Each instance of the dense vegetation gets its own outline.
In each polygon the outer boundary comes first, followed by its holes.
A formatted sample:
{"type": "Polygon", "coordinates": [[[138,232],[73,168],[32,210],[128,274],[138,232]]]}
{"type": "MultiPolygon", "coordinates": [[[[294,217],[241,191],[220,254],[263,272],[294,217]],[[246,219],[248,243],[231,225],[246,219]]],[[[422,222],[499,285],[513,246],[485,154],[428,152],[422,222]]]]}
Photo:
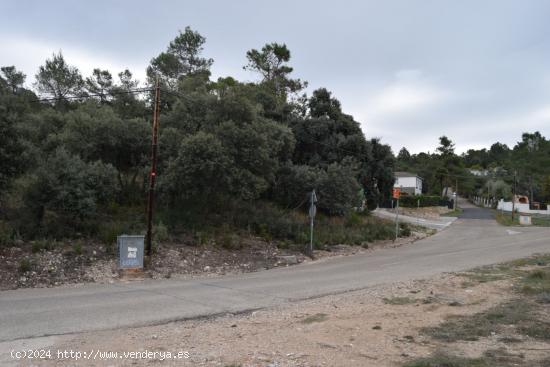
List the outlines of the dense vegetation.
{"type": "Polygon", "coordinates": [[[412,171],[424,178],[424,191],[429,194],[440,195],[449,187],[454,190],[458,183],[458,191],[465,196],[476,194],[487,198],[510,200],[513,193],[514,179],[516,183],[516,191],[518,195],[525,195],[529,197],[531,202],[550,203],[550,141],[538,132],[523,134],[520,141],[512,148],[497,142],[488,149],[475,150],[471,149],[461,155],[455,154],[453,141],[442,135],[436,153],[431,154],[427,153],[411,154],[404,147],[397,156],[396,169],[412,171]]]}
{"type": "Polygon", "coordinates": [[[157,202],[159,214],[156,218],[172,229],[192,232],[224,224],[262,233],[271,228],[274,234],[284,238],[294,233],[289,222],[286,232],[273,229],[273,212],[284,218],[289,209],[305,210],[308,191],[317,189],[319,212],[327,217],[345,217],[365,200],[370,208],[391,194],[394,158],[390,148],[375,139],[367,140],[354,118],[343,112],[338,100],[325,88],[316,89],[309,97],[303,91],[307,83],[292,77],[291,54],[284,44],[272,43],[246,53],[246,68],[260,76],[256,83],[241,82],[231,77],[211,80],[210,68],[214,61],[203,56],[205,37],[187,27],[171,41],[166,50],[151,60],[147,73],[146,90],[136,90],[140,85],[129,70],[121,71],[116,79],[109,70],[96,69],[86,78],[58,52],[39,67],[32,90],[24,86],[26,76],[12,66],[0,69],[0,212],[4,238],[99,236],[107,240],[124,231],[142,231],[146,188],[150,165],[152,87],[158,79],[161,89],[161,105],[157,202]]]}

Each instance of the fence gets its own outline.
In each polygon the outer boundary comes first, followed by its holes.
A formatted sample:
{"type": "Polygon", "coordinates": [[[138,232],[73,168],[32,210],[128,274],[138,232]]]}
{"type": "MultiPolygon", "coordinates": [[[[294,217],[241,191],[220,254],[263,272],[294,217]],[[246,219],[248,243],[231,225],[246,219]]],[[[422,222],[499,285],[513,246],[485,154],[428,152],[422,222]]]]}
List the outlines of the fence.
{"type": "Polygon", "coordinates": [[[495,208],[495,207],[497,204],[496,200],[495,200],[491,198],[485,198],[477,196],[472,196],[471,199],[475,205],[491,208],[495,208]]]}
{"type": "Polygon", "coordinates": [[[511,202],[506,202],[502,200],[498,201],[497,208],[499,210],[511,212],[513,207],[514,207],[517,212],[529,214],[539,214],[550,215],[550,206],[547,206],[547,210],[542,210],[530,209],[530,205],[526,203],[515,203],[515,205],[511,202]]]}

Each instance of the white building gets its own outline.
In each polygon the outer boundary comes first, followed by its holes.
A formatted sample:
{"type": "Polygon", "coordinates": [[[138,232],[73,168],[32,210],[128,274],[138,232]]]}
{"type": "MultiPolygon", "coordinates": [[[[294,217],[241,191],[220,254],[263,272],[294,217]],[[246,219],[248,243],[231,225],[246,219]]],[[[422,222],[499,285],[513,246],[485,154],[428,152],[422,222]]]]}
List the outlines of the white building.
{"type": "Polygon", "coordinates": [[[401,192],[406,194],[413,195],[420,195],[422,192],[422,182],[423,182],[422,178],[415,174],[407,172],[396,172],[394,173],[396,180],[393,187],[397,188],[401,188],[401,192]]]}

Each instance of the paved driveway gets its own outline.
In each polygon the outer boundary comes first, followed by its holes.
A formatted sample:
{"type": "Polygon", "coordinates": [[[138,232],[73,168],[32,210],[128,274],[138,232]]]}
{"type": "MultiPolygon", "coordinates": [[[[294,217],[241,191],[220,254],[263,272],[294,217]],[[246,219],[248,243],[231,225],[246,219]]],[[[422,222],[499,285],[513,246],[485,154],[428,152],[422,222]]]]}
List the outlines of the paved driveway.
{"type": "MultiPolygon", "coordinates": [[[[432,218],[428,219],[410,216],[403,215],[399,214],[399,221],[422,226],[425,227],[438,230],[442,230],[446,228],[452,224],[458,217],[448,217],[432,218]]],[[[376,209],[373,213],[373,215],[386,219],[395,220],[395,213],[385,209],[376,209]]]]}

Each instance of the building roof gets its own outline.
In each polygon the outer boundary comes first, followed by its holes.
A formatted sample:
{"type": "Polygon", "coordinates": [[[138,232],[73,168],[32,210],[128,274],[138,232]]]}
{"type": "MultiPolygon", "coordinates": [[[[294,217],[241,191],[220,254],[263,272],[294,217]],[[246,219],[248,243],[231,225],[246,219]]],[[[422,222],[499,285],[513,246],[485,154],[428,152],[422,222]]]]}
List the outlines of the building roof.
{"type": "Polygon", "coordinates": [[[416,177],[420,178],[417,174],[403,171],[399,171],[401,172],[394,172],[394,176],[397,177],[416,177]]]}

